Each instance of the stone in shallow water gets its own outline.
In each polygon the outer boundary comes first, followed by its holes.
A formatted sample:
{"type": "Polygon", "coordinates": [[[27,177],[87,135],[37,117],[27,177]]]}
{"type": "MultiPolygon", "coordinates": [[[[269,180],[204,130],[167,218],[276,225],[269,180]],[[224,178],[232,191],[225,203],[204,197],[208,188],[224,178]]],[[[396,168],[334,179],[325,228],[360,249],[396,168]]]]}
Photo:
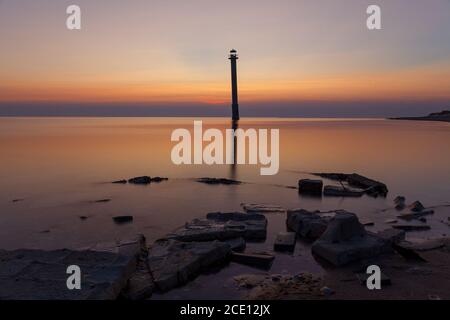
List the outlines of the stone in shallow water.
{"type": "Polygon", "coordinates": [[[323,234],[312,246],[312,253],[326,260],[336,266],[341,266],[358,260],[372,257],[386,251],[386,241],[371,234],[367,233],[364,227],[359,221],[355,214],[340,210],[331,220],[326,230],[323,234]]]}
{"type": "Polygon", "coordinates": [[[275,240],[274,247],[274,251],[290,251],[290,252],[294,251],[296,243],[296,233],[294,232],[279,232],[275,240]]]}
{"type": "Polygon", "coordinates": [[[320,196],[322,193],[323,184],[322,180],[302,179],[298,182],[299,193],[304,194],[315,195],[320,196]]]}
{"type": "Polygon", "coordinates": [[[165,238],[188,242],[191,241],[207,241],[220,240],[222,241],[241,237],[247,240],[262,240],[266,238],[267,220],[263,215],[257,214],[251,214],[236,212],[232,212],[224,213],[217,212],[207,214],[207,219],[195,219],[167,236],[165,238]]]}
{"type": "Polygon", "coordinates": [[[298,236],[306,239],[315,240],[321,236],[326,229],[331,217],[322,217],[315,213],[302,209],[295,209],[293,210],[288,210],[287,217],[287,227],[291,230],[297,233],[298,236]]]}
{"type": "Polygon", "coordinates": [[[174,240],[160,240],[155,243],[151,249],[147,261],[155,283],[158,289],[164,292],[186,283],[191,279],[197,276],[204,270],[214,265],[222,263],[228,259],[231,252],[231,248],[228,244],[217,241],[207,242],[182,242],[174,240]]]}
{"type": "Polygon", "coordinates": [[[205,178],[200,178],[196,180],[197,182],[214,185],[224,184],[225,185],[238,185],[242,182],[235,180],[223,178],[215,178],[203,177],[205,178]]]}

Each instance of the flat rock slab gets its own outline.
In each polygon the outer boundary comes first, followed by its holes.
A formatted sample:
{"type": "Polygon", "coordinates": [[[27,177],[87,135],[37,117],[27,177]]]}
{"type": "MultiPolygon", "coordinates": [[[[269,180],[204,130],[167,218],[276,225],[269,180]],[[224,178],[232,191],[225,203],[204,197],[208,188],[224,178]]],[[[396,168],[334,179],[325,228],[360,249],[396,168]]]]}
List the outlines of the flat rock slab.
{"type": "Polygon", "coordinates": [[[161,240],[156,242],[150,250],[147,262],[154,280],[155,285],[160,291],[164,292],[184,284],[198,275],[203,271],[214,265],[217,265],[224,262],[228,259],[231,252],[231,248],[228,244],[217,241],[207,242],[182,242],[174,240],[161,240]]]}
{"type": "Polygon", "coordinates": [[[223,213],[217,212],[208,214],[206,219],[195,219],[172,233],[166,236],[167,239],[173,239],[186,242],[195,241],[207,241],[220,240],[222,241],[241,237],[247,240],[262,240],[266,238],[267,224],[267,219],[262,214],[255,214],[235,212],[223,213]]]}
{"type": "Polygon", "coordinates": [[[326,230],[331,217],[323,217],[313,212],[308,211],[303,209],[295,209],[293,210],[288,210],[287,215],[287,219],[286,223],[288,228],[296,233],[300,237],[311,240],[315,240],[319,238],[326,230]]]}
{"type": "Polygon", "coordinates": [[[286,212],[286,209],[282,208],[282,207],[277,205],[263,204],[250,204],[242,203],[241,205],[244,210],[248,213],[279,213],[286,212]]]}
{"type": "Polygon", "coordinates": [[[91,251],[55,250],[56,251],[25,250],[0,251],[0,299],[26,300],[30,299],[37,300],[70,300],[103,299],[116,299],[129,278],[136,268],[136,257],[120,255],[116,253],[91,251]],[[69,276],[66,272],[69,265],[78,265],[81,270],[81,290],[68,290],[66,283],[69,276]]]}
{"type": "Polygon", "coordinates": [[[376,256],[386,251],[386,241],[378,237],[368,233],[360,222],[355,214],[343,211],[339,211],[331,220],[326,230],[320,238],[313,244],[312,249],[313,254],[327,261],[336,266],[342,266],[351,262],[376,256]]]}
{"type": "Polygon", "coordinates": [[[364,193],[364,191],[360,190],[355,190],[353,189],[336,186],[335,186],[328,185],[324,187],[324,191],[323,192],[324,196],[346,197],[361,197],[364,193]]]}
{"type": "Polygon", "coordinates": [[[294,232],[279,232],[275,240],[274,246],[274,250],[284,252],[282,251],[287,251],[291,252],[294,251],[296,243],[296,233],[294,232]]]}

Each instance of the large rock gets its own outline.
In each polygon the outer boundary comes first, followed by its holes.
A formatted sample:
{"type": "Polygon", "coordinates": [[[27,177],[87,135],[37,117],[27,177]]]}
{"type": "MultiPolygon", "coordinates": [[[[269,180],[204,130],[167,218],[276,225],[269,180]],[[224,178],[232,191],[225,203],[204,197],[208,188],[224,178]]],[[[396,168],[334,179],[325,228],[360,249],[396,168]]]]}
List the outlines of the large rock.
{"type": "Polygon", "coordinates": [[[236,212],[228,212],[226,213],[216,212],[208,214],[206,219],[195,219],[184,226],[167,235],[166,239],[173,239],[186,242],[195,241],[207,241],[220,240],[222,241],[241,237],[247,240],[262,240],[266,238],[267,220],[264,215],[236,212]]]}
{"type": "Polygon", "coordinates": [[[287,215],[287,227],[291,230],[295,232],[298,236],[306,239],[315,240],[321,236],[325,231],[331,218],[329,217],[322,217],[315,213],[302,209],[296,209],[292,210],[288,210],[287,215]]]}
{"type": "Polygon", "coordinates": [[[312,245],[312,253],[326,260],[336,266],[341,266],[357,260],[368,258],[378,255],[386,250],[386,241],[374,235],[367,233],[364,227],[359,221],[355,214],[343,211],[339,211],[330,221],[326,230],[320,238],[312,245]]]}
{"type": "Polygon", "coordinates": [[[146,254],[146,245],[144,236],[139,236],[135,239],[99,244],[77,250],[62,249],[50,251],[23,249],[11,251],[0,250],[0,299],[29,300],[79,300],[116,299],[136,270],[138,259],[146,254]],[[68,290],[66,283],[68,277],[67,268],[71,265],[79,266],[81,270],[81,290],[68,290]]]}
{"type": "Polygon", "coordinates": [[[228,244],[217,241],[207,242],[182,242],[174,240],[161,240],[156,242],[149,252],[148,263],[155,284],[160,291],[166,291],[184,284],[198,275],[203,271],[210,267],[224,262],[228,259],[231,252],[231,248],[228,244]]]}

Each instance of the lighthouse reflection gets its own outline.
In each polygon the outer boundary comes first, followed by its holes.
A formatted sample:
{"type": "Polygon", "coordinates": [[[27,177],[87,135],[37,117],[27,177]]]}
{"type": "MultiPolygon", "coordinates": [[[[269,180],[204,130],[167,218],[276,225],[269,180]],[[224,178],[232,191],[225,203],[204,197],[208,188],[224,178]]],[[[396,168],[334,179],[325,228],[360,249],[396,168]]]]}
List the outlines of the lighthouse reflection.
{"type": "Polygon", "coordinates": [[[238,128],[238,120],[232,120],[231,125],[232,132],[233,136],[231,140],[232,141],[232,145],[231,147],[233,160],[231,165],[230,168],[230,179],[236,180],[237,170],[236,171],[237,167],[236,165],[237,161],[237,148],[236,150],[237,139],[236,135],[234,133],[238,128]]]}

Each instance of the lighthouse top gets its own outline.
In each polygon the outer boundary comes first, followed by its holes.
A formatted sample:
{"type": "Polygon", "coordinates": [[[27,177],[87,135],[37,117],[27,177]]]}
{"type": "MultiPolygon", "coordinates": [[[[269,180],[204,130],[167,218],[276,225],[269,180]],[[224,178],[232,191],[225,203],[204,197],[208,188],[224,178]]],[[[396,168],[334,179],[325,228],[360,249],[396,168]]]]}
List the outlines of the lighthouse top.
{"type": "Polygon", "coordinates": [[[229,59],[238,59],[237,51],[234,49],[233,48],[230,52],[229,59]]]}

